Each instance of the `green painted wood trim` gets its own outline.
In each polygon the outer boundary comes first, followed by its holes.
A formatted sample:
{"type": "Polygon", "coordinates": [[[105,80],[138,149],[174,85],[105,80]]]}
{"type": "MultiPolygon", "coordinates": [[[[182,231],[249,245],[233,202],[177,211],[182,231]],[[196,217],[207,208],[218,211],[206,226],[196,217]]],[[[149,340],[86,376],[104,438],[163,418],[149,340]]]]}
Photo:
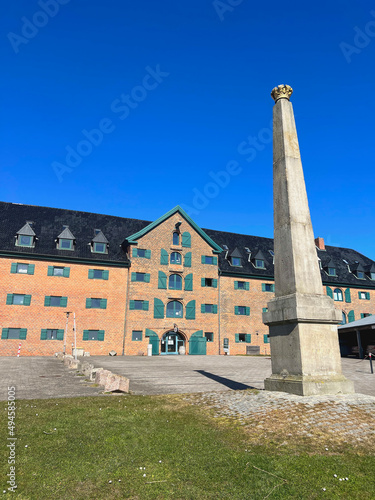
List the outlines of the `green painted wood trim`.
{"type": "Polygon", "coordinates": [[[58,256],[26,253],[5,251],[0,251],[0,257],[15,258],[29,260],[36,260],[54,262],[71,263],[89,265],[100,266],[115,267],[126,268],[130,267],[131,263],[129,262],[125,262],[102,260],[98,260],[86,259],[71,257],[64,257],[58,256]]]}
{"type": "Polygon", "coordinates": [[[146,234],[169,218],[176,213],[179,213],[191,226],[195,230],[213,249],[214,253],[220,253],[224,250],[218,245],[196,224],[181,207],[177,205],[177,206],[172,209],[168,212],[138,232],[133,234],[126,238],[127,242],[130,244],[138,244],[138,239],[146,234]]]}

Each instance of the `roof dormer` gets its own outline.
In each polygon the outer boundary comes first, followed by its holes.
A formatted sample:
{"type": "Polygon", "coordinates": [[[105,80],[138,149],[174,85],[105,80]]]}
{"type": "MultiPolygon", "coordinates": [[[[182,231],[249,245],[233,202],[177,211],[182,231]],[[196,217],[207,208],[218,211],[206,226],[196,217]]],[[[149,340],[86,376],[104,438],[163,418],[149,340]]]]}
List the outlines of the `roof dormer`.
{"type": "Polygon", "coordinates": [[[365,271],[362,265],[357,261],[355,261],[355,263],[350,265],[350,269],[353,274],[359,279],[365,279],[365,271]]]}
{"type": "Polygon", "coordinates": [[[242,255],[239,249],[236,247],[232,252],[227,255],[229,256],[231,265],[237,267],[242,267],[242,255]]]}
{"type": "Polygon", "coordinates": [[[67,225],[63,225],[63,230],[60,234],[55,241],[56,241],[57,249],[62,250],[69,250],[73,251],[74,250],[75,242],[76,240],[74,236],[67,225]]]}
{"type": "Polygon", "coordinates": [[[323,270],[330,276],[337,276],[336,271],[336,267],[334,262],[332,258],[331,258],[323,264],[323,270]]]}
{"type": "Polygon", "coordinates": [[[266,260],[264,255],[261,250],[257,250],[259,251],[255,251],[253,257],[252,255],[251,261],[255,268],[261,269],[265,269],[266,267],[266,260]]]}
{"type": "Polygon", "coordinates": [[[26,221],[26,224],[16,233],[16,237],[15,245],[17,246],[33,248],[35,246],[36,236],[36,235],[32,228],[33,222],[29,221],[26,221]]]}
{"type": "Polygon", "coordinates": [[[375,265],[373,262],[372,264],[365,266],[365,273],[369,279],[374,280],[375,282],[375,265]]]}
{"type": "Polygon", "coordinates": [[[100,229],[95,229],[95,235],[91,242],[91,250],[94,254],[95,253],[107,254],[109,245],[108,240],[100,229]]]}

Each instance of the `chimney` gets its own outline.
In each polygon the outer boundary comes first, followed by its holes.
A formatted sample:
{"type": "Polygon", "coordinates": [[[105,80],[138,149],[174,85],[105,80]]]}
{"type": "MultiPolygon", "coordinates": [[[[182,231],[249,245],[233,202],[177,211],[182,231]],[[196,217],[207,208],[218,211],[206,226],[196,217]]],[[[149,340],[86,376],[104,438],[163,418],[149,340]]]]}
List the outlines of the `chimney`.
{"type": "Polygon", "coordinates": [[[318,238],[315,238],[315,244],[318,248],[320,250],[326,250],[325,247],[324,239],[320,237],[316,237],[318,238]]]}

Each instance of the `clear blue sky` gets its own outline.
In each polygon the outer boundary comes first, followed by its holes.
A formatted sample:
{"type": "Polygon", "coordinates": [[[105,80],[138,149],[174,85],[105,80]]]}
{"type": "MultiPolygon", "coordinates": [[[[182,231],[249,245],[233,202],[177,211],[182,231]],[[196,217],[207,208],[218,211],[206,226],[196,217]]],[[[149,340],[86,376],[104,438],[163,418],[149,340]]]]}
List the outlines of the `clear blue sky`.
{"type": "Polygon", "coordinates": [[[272,172],[272,144],[270,136],[273,102],[269,93],[276,84],[287,83],[294,88],[293,102],[315,236],[323,236],[327,244],[353,248],[375,259],[374,235],[375,37],[375,3],[362,0],[319,1],[311,3],[274,1],[255,3],[249,0],[190,1],[162,0],[69,0],[19,0],[2,4],[1,37],[1,173],[0,200],[154,220],[180,203],[201,227],[273,237],[272,172]],[[231,167],[231,175],[217,173],[231,167]]]}

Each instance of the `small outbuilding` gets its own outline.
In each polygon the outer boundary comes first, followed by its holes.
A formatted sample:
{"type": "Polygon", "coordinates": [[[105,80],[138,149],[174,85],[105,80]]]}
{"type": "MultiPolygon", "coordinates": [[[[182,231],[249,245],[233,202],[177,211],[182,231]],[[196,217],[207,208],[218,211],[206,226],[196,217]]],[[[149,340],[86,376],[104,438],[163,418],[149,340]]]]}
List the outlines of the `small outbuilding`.
{"type": "Polygon", "coordinates": [[[375,315],[371,315],[338,327],[338,332],[341,356],[357,356],[362,359],[370,353],[375,354],[375,315]]]}

